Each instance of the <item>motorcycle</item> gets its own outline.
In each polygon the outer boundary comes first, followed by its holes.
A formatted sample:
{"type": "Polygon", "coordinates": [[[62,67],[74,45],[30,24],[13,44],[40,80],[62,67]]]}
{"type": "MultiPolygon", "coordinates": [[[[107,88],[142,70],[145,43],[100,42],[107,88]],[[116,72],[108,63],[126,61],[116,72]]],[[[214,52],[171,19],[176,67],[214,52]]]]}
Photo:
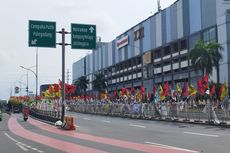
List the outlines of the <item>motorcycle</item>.
{"type": "Polygon", "coordinates": [[[24,121],[27,121],[28,120],[28,116],[29,115],[25,114],[23,116],[24,121]]]}
{"type": "Polygon", "coordinates": [[[29,112],[29,108],[27,107],[26,106],[23,110],[23,117],[24,121],[27,121],[28,120],[29,112]]]}

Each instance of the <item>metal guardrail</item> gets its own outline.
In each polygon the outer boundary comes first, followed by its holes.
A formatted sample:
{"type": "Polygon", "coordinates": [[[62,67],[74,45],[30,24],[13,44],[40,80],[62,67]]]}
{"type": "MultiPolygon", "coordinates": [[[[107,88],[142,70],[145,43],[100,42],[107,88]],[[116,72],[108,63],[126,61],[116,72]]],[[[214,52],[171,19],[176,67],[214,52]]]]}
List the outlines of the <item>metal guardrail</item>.
{"type": "Polygon", "coordinates": [[[56,121],[60,120],[61,116],[61,112],[60,111],[56,112],[58,111],[47,111],[34,109],[30,109],[30,115],[32,115],[32,116],[37,118],[43,120],[55,123],[56,121]]]}
{"type": "Polygon", "coordinates": [[[115,103],[108,104],[110,103],[95,102],[91,103],[77,102],[71,102],[68,106],[71,111],[82,113],[86,113],[103,115],[116,116],[125,117],[138,118],[151,119],[170,120],[192,122],[200,122],[214,124],[223,124],[225,125],[230,124],[230,111],[229,107],[223,108],[222,106],[216,107],[210,104],[202,105],[192,105],[186,102],[181,102],[173,103],[167,102],[153,104],[149,103],[133,103],[129,104],[115,103]]]}

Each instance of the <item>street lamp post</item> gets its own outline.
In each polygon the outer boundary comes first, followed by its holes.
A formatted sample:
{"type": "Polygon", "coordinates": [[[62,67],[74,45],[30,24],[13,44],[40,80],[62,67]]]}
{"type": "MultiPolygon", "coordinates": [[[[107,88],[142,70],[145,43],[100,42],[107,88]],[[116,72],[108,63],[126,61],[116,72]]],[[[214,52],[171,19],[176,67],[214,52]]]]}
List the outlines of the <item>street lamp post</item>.
{"type": "MultiPolygon", "coordinates": [[[[33,73],[35,75],[36,81],[36,93],[35,97],[36,107],[37,105],[37,92],[38,80],[37,73],[34,72],[34,71],[28,68],[23,67],[25,66],[19,66],[22,68],[33,73]]],[[[27,97],[28,95],[28,71],[27,73],[27,97]]],[[[37,70],[35,71],[37,72],[37,70]]]]}

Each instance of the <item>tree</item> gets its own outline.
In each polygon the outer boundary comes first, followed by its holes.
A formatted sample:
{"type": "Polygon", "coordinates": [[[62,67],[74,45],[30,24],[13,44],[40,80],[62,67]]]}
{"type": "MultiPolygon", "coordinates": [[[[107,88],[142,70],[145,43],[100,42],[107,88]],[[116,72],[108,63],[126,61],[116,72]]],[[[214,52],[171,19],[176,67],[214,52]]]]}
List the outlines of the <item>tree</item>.
{"type": "Polygon", "coordinates": [[[95,78],[92,83],[93,83],[93,89],[99,92],[101,92],[105,91],[105,90],[107,87],[104,75],[103,75],[99,73],[100,74],[95,74],[95,78]]]}
{"type": "Polygon", "coordinates": [[[76,88],[79,88],[81,94],[82,94],[82,90],[84,95],[85,95],[86,91],[87,87],[88,89],[89,80],[85,77],[87,76],[82,76],[79,78],[78,79],[74,84],[78,87],[76,88]]]}
{"type": "Polygon", "coordinates": [[[219,62],[222,58],[222,56],[220,52],[218,51],[223,48],[218,43],[214,42],[211,42],[205,43],[201,40],[199,40],[195,45],[193,49],[190,52],[189,56],[191,60],[191,62],[197,73],[197,70],[201,70],[202,71],[202,75],[206,74],[210,75],[213,71],[213,67],[215,67],[217,71],[217,82],[219,82],[219,62]]]}

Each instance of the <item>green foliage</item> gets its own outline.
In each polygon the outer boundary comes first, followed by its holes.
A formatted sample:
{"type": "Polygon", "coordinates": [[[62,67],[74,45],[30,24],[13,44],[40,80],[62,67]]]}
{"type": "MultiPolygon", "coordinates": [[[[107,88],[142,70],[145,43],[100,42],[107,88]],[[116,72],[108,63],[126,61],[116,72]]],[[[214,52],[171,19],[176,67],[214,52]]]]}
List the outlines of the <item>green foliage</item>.
{"type": "Polygon", "coordinates": [[[222,56],[220,52],[219,53],[219,49],[223,49],[222,48],[219,44],[215,42],[211,42],[205,43],[201,40],[199,40],[195,45],[193,49],[190,52],[189,56],[191,60],[191,62],[197,72],[197,70],[202,70],[203,76],[206,72],[208,75],[212,74],[213,68],[214,67],[218,68],[219,66],[219,62],[222,58],[222,56]]]}
{"type": "Polygon", "coordinates": [[[107,87],[104,75],[100,74],[95,74],[95,78],[92,83],[93,83],[93,89],[98,91],[99,92],[104,92],[107,87]]]}
{"type": "Polygon", "coordinates": [[[82,91],[85,96],[85,92],[88,87],[89,81],[86,77],[87,76],[82,76],[79,78],[78,79],[74,84],[75,86],[76,84],[77,89],[75,93],[80,92],[81,95],[82,91]]]}

